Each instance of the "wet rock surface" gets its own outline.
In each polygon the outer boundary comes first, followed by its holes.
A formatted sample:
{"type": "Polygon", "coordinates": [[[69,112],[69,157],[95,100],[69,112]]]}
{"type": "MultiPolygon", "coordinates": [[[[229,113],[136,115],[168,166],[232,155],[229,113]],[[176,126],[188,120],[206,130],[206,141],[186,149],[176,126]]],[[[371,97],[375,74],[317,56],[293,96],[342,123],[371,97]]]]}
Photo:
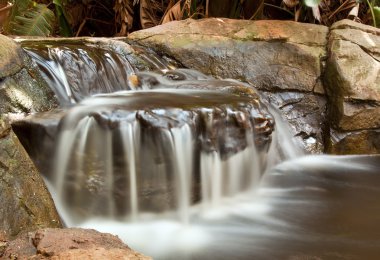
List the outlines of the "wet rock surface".
{"type": "Polygon", "coordinates": [[[79,219],[85,211],[103,215],[108,192],[104,187],[105,159],[113,163],[112,170],[115,181],[114,190],[117,207],[114,212],[118,215],[128,214],[130,180],[127,173],[131,164],[135,165],[138,174],[136,178],[139,185],[139,209],[158,212],[175,207],[178,202],[172,194],[176,194],[176,154],[173,154],[173,135],[179,131],[183,134],[183,128],[189,129],[189,135],[182,138],[191,142],[193,150],[189,156],[194,157],[194,161],[190,160],[194,178],[193,183],[191,202],[196,203],[200,198],[200,186],[199,182],[200,168],[199,163],[203,153],[212,154],[217,153],[224,162],[255,144],[257,151],[264,159],[258,163],[265,165],[265,156],[271,142],[274,122],[266,107],[261,101],[256,91],[246,84],[233,80],[218,80],[196,71],[183,69],[159,74],[150,72],[136,73],[132,87],[139,91],[128,91],[112,94],[101,94],[85,99],[71,110],[46,112],[32,115],[12,124],[14,130],[42,174],[55,185],[58,170],[52,166],[67,156],[53,157],[55,147],[61,147],[58,128],[71,130],[74,134],[63,139],[63,146],[71,152],[71,145],[82,143],[80,150],[68,154],[68,168],[64,170],[67,174],[68,186],[65,198],[72,207],[76,207],[79,219]],[[129,162],[130,151],[135,149],[135,161],[129,162]],[[133,146],[127,149],[129,134],[133,140],[133,146]],[[88,198],[89,203],[83,206],[81,198],[88,198]],[[86,154],[76,159],[77,154],[86,154]],[[83,176],[78,176],[77,172],[82,172],[83,176]]]}
{"type": "MultiPolygon", "coordinates": [[[[351,132],[364,131],[373,131],[371,135],[376,135],[380,124],[379,95],[380,79],[379,66],[379,29],[345,20],[336,23],[330,28],[313,25],[279,21],[240,21],[224,19],[209,19],[205,20],[188,20],[166,24],[158,27],[132,33],[129,38],[145,46],[149,46],[173,57],[184,65],[218,77],[239,79],[250,83],[263,92],[263,96],[278,105],[284,118],[290,119],[291,127],[303,146],[311,153],[329,152],[333,153],[337,150],[332,149],[337,139],[330,136],[329,128],[343,138],[340,142],[351,132]],[[295,94],[306,97],[303,105],[281,107],[283,100],[274,97],[291,96],[295,94]],[[316,141],[301,137],[314,136],[316,141]],[[314,109],[319,113],[310,113],[314,109]],[[307,106],[310,99],[314,100],[307,106]]],[[[362,143],[356,153],[380,153],[374,146],[365,146],[369,143],[362,143]]],[[[358,135],[354,133],[351,138],[358,135]]]]}
{"type": "Polygon", "coordinates": [[[51,156],[54,154],[56,136],[59,122],[65,114],[65,112],[61,110],[57,109],[46,112],[33,114],[12,123],[12,128],[23,146],[39,171],[46,176],[51,176],[51,169],[55,159],[51,156]],[[51,158],[48,160],[45,158],[51,158]]]}
{"type": "Polygon", "coordinates": [[[0,231],[5,232],[8,237],[14,237],[21,232],[34,230],[45,227],[61,227],[60,219],[54,205],[51,197],[45,186],[41,177],[35,167],[6,120],[0,119],[0,197],[1,204],[0,211],[0,231]]]}
{"type": "Polygon", "coordinates": [[[97,232],[96,230],[73,228],[67,229],[58,229],[49,228],[23,234],[12,241],[8,241],[6,248],[0,256],[5,259],[81,259],[118,259],[141,260],[147,260],[151,258],[134,251],[127,246],[117,237],[110,234],[97,232]]]}
{"type": "Polygon", "coordinates": [[[53,93],[42,79],[37,69],[18,44],[10,38],[0,35],[0,114],[11,113],[28,113],[40,111],[47,111],[57,106],[57,101],[53,93]]]}
{"type": "Polygon", "coordinates": [[[46,38],[42,38],[35,40],[21,40],[21,44],[24,49],[37,64],[44,79],[54,92],[61,106],[69,106],[78,102],[85,98],[95,94],[104,93],[110,93],[123,90],[129,90],[128,81],[128,77],[141,70],[147,71],[167,69],[175,64],[169,59],[160,58],[153,51],[137,46],[133,46],[119,39],[85,38],[66,38],[62,39],[46,38]]]}
{"type": "Polygon", "coordinates": [[[131,34],[130,38],[145,46],[150,46],[159,51],[164,52],[178,60],[184,65],[218,77],[239,79],[250,83],[262,92],[262,96],[282,111],[283,118],[290,122],[293,133],[299,143],[307,152],[316,153],[324,152],[323,137],[325,113],[324,91],[321,78],[326,51],[325,47],[327,42],[328,27],[281,21],[258,21],[254,22],[223,19],[209,19],[200,21],[190,20],[172,23],[152,29],[144,30],[131,34]]]}
{"type": "MultiPolygon", "coordinates": [[[[327,128],[326,123],[326,100],[324,96],[298,92],[280,92],[276,93],[266,92],[262,92],[263,96],[265,96],[269,103],[278,108],[281,113],[282,118],[286,121],[290,123],[290,130],[292,134],[303,149],[304,150],[312,154],[318,154],[324,152],[325,135],[324,132],[327,128]]],[[[278,124],[277,127],[281,127],[278,124]]]]}

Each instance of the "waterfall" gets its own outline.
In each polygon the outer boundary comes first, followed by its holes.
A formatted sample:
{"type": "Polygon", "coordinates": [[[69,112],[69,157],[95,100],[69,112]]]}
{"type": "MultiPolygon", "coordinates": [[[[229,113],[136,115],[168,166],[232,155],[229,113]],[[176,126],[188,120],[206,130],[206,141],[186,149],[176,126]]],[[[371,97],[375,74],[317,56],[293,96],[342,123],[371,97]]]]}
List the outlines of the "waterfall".
{"type": "Polygon", "coordinates": [[[378,226],[380,207],[374,202],[380,193],[379,157],[357,157],[305,156],[294,144],[287,125],[270,105],[263,104],[255,90],[250,86],[235,80],[218,80],[193,70],[177,69],[155,55],[138,49],[141,57],[117,54],[106,48],[95,50],[93,45],[70,44],[64,47],[54,45],[42,47],[28,43],[24,45],[29,54],[39,66],[44,77],[66,109],[66,115],[59,121],[53,172],[47,176],[47,183],[61,216],[67,226],[85,227],[116,234],[133,248],[157,259],[254,259],[316,258],[322,259],[340,256],[359,259],[379,255],[378,226]],[[136,59],[149,63],[154,71],[142,71],[136,66],[136,59]]]}
{"type": "Polygon", "coordinates": [[[161,214],[172,211],[183,224],[190,224],[191,206],[199,204],[206,208],[219,206],[224,198],[229,198],[253,189],[257,186],[265,163],[259,156],[267,151],[265,143],[261,148],[256,147],[256,143],[265,141],[262,131],[259,135],[253,121],[249,119],[251,115],[257,108],[255,103],[251,99],[213,91],[199,90],[164,90],[132,91],[98,95],[84,100],[67,112],[60,125],[60,130],[55,161],[53,186],[66,210],[72,211],[71,217],[66,223],[79,223],[93,216],[138,221],[140,216],[148,213],[161,214]],[[143,102],[149,102],[155,109],[143,109],[143,102]],[[177,100],[169,105],[166,100],[177,100]],[[193,105],[205,103],[200,107],[193,105]]]}

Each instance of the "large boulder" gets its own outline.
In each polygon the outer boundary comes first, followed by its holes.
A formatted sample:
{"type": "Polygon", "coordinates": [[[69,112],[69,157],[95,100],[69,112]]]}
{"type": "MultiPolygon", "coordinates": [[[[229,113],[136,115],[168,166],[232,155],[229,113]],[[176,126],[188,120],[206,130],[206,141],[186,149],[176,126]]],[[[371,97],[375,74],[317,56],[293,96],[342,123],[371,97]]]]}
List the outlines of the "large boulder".
{"type": "Polygon", "coordinates": [[[187,67],[199,70],[207,74],[211,74],[217,77],[238,79],[250,83],[263,92],[263,98],[267,99],[280,110],[283,118],[291,123],[292,135],[298,137],[300,145],[307,151],[313,153],[320,153],[324,151],[325,105],[324,91],[321,79],[326,53],[327,36],[329,31],[327,27],[286,21],[250,21],[213,18],[201,20],[188,20],[170,23],[153,28],[132,33],[129,38],[144,46],[151,47],[174,58],[187,67]]]}
{"type": "Polygon", "coordinates": [[[280,110],[282,117],[291,124],[292,135],[297,137],[305,150],[314,153],[328,152],[342,154],[380,153],[378,146],[380,119],[380,30],[373,27],[364,25],[347,20],[337,22],[330,28],[316,25],[279,21],[246,21],[214,18],[208,19],[173,22],[153,28],[132,33],[129,38],[138,43],[173,57],[187,67],[197,69],[205,73],[224,78],[233,78],[248,82],[263,92],[263,97],[280,110]]]}
{"type": "Polygon", "coordinates": [[[0,34],[0,114],[11,113],[27,113],[41,111],[46,111],[57,106],[57,102],[53,92],[49,88],[41,77],[37,69],[22,49],[16,42],[9,38],[0,34]]]}
{"type": "Polygon", "coordinates": [[[5,245],[2,253],[0,250],[0,257],[12,259],[74,259],[114,259],[137,260],[147,260],[152,258],[143,255],[132,250],[117,237],[110,234],[97,232],[93,230],[74,228],[66,229],[58,229],[49,228],[23,234],[16,239],[10,242],[6,241],[6,247],[5,245]]]}
{"type": "Polygon", "coordinates": [[[16,43],[7,37],[1,34],[0,35],[0,78],[5,78],[5,77],[13,75],[20,71],[23,67],[23,60],[22,51],[16,43]]]}
{"type": "Polygon", "coordinates": [[[325,75],[326,89],[329,99],[329,113],[332,132],[330,140],[330,151],[334,153],[379,153],[380,126],[380,30],[370,26],[363,25],[347,20],[343,20],[334,24],[331,28],[328,45],[329,55],[327,62],[325,75]],[[347,151],[341,147],[351,147],[347,151]],[[352,144],[348,145],[348,140],[352,144]]]}
{"type": "Polygon", "coordinates": [[[212,18],[214,19],[193,20],[189,19],[184,21],[173,22],[153,28],[132,33],[129,38],[143,45],[152,47],[160,52],[170,55],[187,67],[199,70],[204,73],[220,77],[239,79],[252,83],[259,89],[271,90],[276,89],[323,93],[322,83],[320,77],[322,70],[322,61],[326,54],[325,48],[328,31],[328,27],[285,21],[253,21],[212,18]]]}
{"type": "Polygon", "coordinates": [[[0,230],[6,233],[8,237],[14,237],[24,231],[30,231],[45,227],[61,227],[60,218],[56,210],[52,199],[44,184],[42,178],[38,172],[6,120],[0,118],[0,199],[1,203],[0,212],[0,230]]]}

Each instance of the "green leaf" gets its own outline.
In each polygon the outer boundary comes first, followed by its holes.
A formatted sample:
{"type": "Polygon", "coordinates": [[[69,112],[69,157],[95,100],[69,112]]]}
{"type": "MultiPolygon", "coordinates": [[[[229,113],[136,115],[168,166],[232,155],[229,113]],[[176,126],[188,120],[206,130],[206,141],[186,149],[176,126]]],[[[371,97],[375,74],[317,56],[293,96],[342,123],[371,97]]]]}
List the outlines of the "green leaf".
{"type": "Polygon", "coordinates": [[[380,8],[379,6],[375,6],[374,8],[373,6],[373,11],[374,15],[375,23],[378,28],[380,28],[380,8]]]}
{"type": "Polygon", "coordinates": [[[306,6],[310,7],[314,7],[318,6],[321,1],[322,0],[303,0],[303,2],[306,6]]]}
{"type": "Polygon", "coordinates": [[[33,1],[25,0],[20,0],[15,2],[16,10],[17,9],[12,18],[7,29],[8,33],[16,35],[33,36],[49,36],[52,34],[55,21],[55,17],[54,13],[43,4],[38,4],[33,1]]]}
{"type": "Polygon", "coordinates": [[[66,17],[61,0],[53,0],[53,2],[55,5],[56,16],[57,16],[59,25],[60,35],[66,37],[71,37],[72,35],[72,31],[70,26],[66,18],[66,17]]]}

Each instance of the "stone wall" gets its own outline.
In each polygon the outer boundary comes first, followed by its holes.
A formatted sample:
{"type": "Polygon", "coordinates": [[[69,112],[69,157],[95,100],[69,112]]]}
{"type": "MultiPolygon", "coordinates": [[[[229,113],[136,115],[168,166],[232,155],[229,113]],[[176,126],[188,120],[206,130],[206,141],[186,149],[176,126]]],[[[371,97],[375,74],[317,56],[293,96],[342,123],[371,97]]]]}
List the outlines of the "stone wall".
{"type": "Polygon", "coordinates": [[[196,69],[217,77],[239,79],[250,83],[261,91],[264,97],[281,111],[283,118],[290,123],[291,130],[305,150],[311,153],[359,154],[368,153],[380,153],[379,117],[380,73],[379,45],[380,39],[379,29],[345,20],[341,21],[328,28],[324,26],[283,21],[248,21],[215,18],[200,20],[189,20],[174,22],[157,27],[132,33],[129,39],[175,58],[186,67],[196,69]]]}
{"type": "Polygon", "coordinates": [[[380,153],[380,30],[372,27],[359,24],[348,20],[335,23],[331,28],[328,43],[328,57],[325,76],[325,85],[329,100],[330,130],[330,136],[328,144],[328,151],[333,153],[342,154],[373,153],[380,153]]]}

